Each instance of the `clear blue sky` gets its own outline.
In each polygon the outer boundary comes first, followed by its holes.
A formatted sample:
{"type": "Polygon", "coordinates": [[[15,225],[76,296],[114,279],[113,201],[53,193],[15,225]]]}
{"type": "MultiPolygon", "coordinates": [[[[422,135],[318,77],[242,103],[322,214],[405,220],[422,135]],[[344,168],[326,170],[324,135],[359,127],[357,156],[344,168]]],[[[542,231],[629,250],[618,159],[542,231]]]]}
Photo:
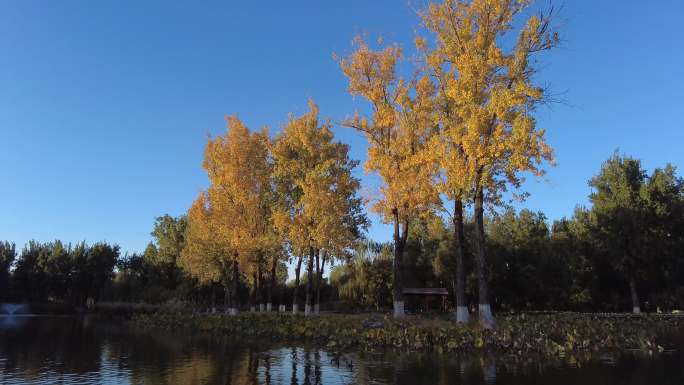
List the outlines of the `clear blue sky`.
{"type": "MultiPolygon", "coordinates": [[[[365,106],[346,94],[346,81],[332,57],[332,52],[349,53],[352,36],[364,32],[412,47],[418,2],[394,1],[182,1],[62,1],[2,0],[0,8],[0,237],[23,245],[27,240],[108,241],[119,243],[126,252],[144,249],[155,216],[166,213],[181,215],[207,182],[200,163],[207,134],[223,133],[225,114],[238,113],[253,129],[268,124],[276,130],[290,112],[303,113],[308,97],[315,98],[324,114],[338,120],[365,106]]],[[[527,183],[532,196],[521,206],[543,211],[552,219],[571,214],[575,204],[586,202],[588,180],[615,148],[640,158],[648,169],[670,162],[684,168],[684,82],[680,71],[684,58],[684,4],[681,0],[635,1],[571,1],[566,1],[561,17],[562,48],[546,56],[540,81],[550,84],[569,104],[539,109],[539,124],[547,129],[549,142],[556,148],[558,164],[542,182],[527,183]]],[[[336,128],[339,139],[351,144],[353,158],[365,159],[365,139],[348,129],[336,128]]],[[[376,223],[369,234],[376,239],[389,239],[389,229],[376,223]]]]}

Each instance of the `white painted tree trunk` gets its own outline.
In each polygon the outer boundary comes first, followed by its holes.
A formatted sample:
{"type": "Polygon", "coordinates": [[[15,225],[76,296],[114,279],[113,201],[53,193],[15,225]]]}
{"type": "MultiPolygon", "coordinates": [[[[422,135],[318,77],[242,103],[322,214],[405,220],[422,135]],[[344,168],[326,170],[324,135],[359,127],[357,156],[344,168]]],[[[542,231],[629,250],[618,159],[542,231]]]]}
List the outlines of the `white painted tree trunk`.
{"type": "Polygon", "coordinates": [[[297,313],[298,315],[298,304],[293,304],[292,313],[296,315],[297,313]]]}
{"type": "Polygon", "coordinates": [[[479,304],[479,318],[482,325],[485,329],[493,329],[495,326],[495,320],[492,313],[490,304],[479,304]]]}
{"type": "Polygon", "coordinates": [[[312,312],[311,305],[309,304],[305,304],[305,308],[304,313],[305,316],[310,316],[312,312]]]}
{"type": "Polygon", "coordinates": [[[640,303],[637,291],[635,279],[630,279],[629,282],[630,289],[633,306],[633,314],[641,314],[640,307],[640,303]]]}
{"type": "Polygon", "coordinates": [[[396,318],[403,318],[405,315],[404,306],[404,302],[402,301],[394,301],[393,304],[393,317],[396,318]]]}
{"type": "Polygon", "coordinates": [[[272,302],[271,304],[270,302],[266,304],[266,312],[271,312],[272,310],[272,302]]]}
{"type": "Polygon", "coordinates": [[[469,322],[470,318],[468,308],[467,306],[457,306],[456,313],[456,322],[465,324],[469,322]]]}

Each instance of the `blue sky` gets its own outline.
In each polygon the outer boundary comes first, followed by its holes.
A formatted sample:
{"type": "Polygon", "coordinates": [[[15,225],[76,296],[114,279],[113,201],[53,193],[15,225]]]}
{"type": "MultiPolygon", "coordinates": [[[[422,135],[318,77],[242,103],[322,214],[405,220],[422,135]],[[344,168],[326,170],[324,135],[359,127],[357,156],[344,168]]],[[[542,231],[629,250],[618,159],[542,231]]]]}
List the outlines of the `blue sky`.
{"type": "MultiPolygon", "coordinates": [[[[206,135],[223,133],[225,114],[238,113],[253,129],[269,124],[275,132],[290,112],[302,113],[310,96],[318,103],[323,114],[336,121],[366,106],[346,93],[346,82],[331,53],[349,53],[353,36],[362,32],[404,45],[410,53],[418,21],[414,10],[424,2],[388,1],[298,1],[276,2],[62,1],[4,0],[0,6],[0,237],[23,245],[27,240],[108,241],[119,243],[125,251],[141,251],[148,241],[154,217],[166,213],[181,215],[207,182],[201,164],[206,135]]],[[[551,220],[571,214],[575,204],[587,202],[588,180],[615,148],[642,159],[648,169],[668,163],[684,167],[684,104],[681,65],[684,60],[684,31],[681,27],[684,4],[681,0],[648,1],[566,1],[559,22],[564,46],[544,57],[539,82],[550,85],[567,103],[540,108],[537,116],[557,154],[557,164],[542,181],[529,181],[525,187],[532,195],[521,207],[544,211],[551,220]]],[[[349,129],[335,128],[338,138],[352,146],[352,158],[365,159],[365,139],[349,129]]],[[[389,229],[375,222],[369,236],[382,240],[389,239],[389,229]]]]}

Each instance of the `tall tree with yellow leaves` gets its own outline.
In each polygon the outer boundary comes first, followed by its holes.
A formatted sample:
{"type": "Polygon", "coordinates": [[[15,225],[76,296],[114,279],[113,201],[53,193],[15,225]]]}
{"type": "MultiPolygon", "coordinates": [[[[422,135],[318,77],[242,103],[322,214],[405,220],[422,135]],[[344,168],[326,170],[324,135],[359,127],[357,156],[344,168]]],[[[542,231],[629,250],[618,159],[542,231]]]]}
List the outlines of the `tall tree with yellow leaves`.
{"type": "Polygon", "coordinates": [[[185,271],[197,279],[200,284],[220,283],[224,286],[225,294],[225,304],[230,311],[238,306],[234,303],[238,277],[237,262],[230,244],[226,238],[217,236],[217,227],[220,223],[220,218],[214,216],[210,201],[206,192],[200,192],[199,196],[193,203],[188,211],[187,219],[188,223],[185,234],[186,241],[179,260],[179,266],[185,271]]]}
{"type": "MultiPolygon", "coordinates": [[[[272,163],[269,152],[269,139],[267,131],[252,133],[235,115],[227,118],[228,132],[213,139],[209,139],[206,147],[203,165],[208,174],[210,185],[206,193],[202,193],[189,212],[191,227],[191,239],[185,253],[189,265],[201,258],[212,258],[204,251],[217,249],[221,251],[222,261],[218,266],[231,266],[233,289],[231,293],[234,299],[237,291],[237,283],[240,267],[247,277],[258,275],[266,255],[276,259],[280,254],[276,251],[282,242],[273,225],[272,212],[274,197],[272,174],[272,163]]],[[[237,313],[237,304],[232,300],[231,313],[237,313]]],[[[202,267],[189,267],[190,271],[201,271],[202,267]]],[[[257,289],[258,281],[253,281],[253,290],[257,289]]]]}
{"type": "MultiPolygon", "coordinates": [[[[324,261],[334,247],[344,247],[356,238],[359,224],[365,224],[365,218],[358,208],[356,193],[359,187],[359,181],[352,176],[352,170],[358,163],[348,158],[348,146],[339,142],[335,142],[330,123],[320,121],[318,108],[313,101],[309,101],[309,112],[299,117],[291,116],[273,146],[274,174],[280,199],[279,209],[275,217],[275,224],[287,237],[292,249],[299,254],[307,253],[307,283],[306,292],[305,315],[313,314],[312,302],[314,299],[313,286],[321,277],[323,266],[316,263],[317,273],[314,279],[314,260],[320,261],[321,251],[324,261]]],[[[293,302],[293,312],[297,311],[295,298],[293,302]]]]}
{"type": "Polygon", "coordinates": [[[431,185],[434,169],[423,153],[427,143],[435,130],[435,122],[433,118],[433,106],[434,86],[428,77],[423,76],[407,81],[397,75],[397,64],[402,58],[402,50],[396,46],[389,46],[379,50],[372,50],[360,37],[354,40],[355,52],[340,61],[342,70],[349,80],[348,91],[354,96],[359,95],[368,100],[372,106],[372,115],[370,119],[361,117],[358,113],[344,123],[364,134],[369,142],[368,156],[365,166],[365,171],[376,173],[382,178],[383,183],[371,209],[381,215],[384,221],[394,225],[393,295],[394,318],[404,317],[404,306],[402,276],[402,260],[411,220],[431,210],[438,201],[438,196],[431,185]]]}
{"type": "Polygon", "coordinates": [[[441,131],[433,152],[441,157],[440,166],[445,177],[441,190],[457,203],[460,199],[471,198],[474,204],[476,244],[475,251],[478,280],[479,318],[485,327],[492,328],[495,324],[490,305],[486,273],[486,260],[483,218],[485,195],[495,203],[508,186],[519,187],[522,182],[524,172],[543,175],[542,163],[554,161],[552,151],[545,141],[543,130],[538,129],[533,114],[536,105],[545,101],[545,90],[533,84],[533,76],[536,72],[533,54],[550,49],[558,43],[558,35],[551,30],[551,13],[530,17],[517,31],[517,40],[508,48],[504,47],[505,36],[517,29],[513,19],[529,6],[533,0],[446,0],[431,4],[422,14],[423,24],[435,35],[434,45],[418,38],[418,46],[426,55],[427,66],[437,84],[438,115],[441,131]]]}

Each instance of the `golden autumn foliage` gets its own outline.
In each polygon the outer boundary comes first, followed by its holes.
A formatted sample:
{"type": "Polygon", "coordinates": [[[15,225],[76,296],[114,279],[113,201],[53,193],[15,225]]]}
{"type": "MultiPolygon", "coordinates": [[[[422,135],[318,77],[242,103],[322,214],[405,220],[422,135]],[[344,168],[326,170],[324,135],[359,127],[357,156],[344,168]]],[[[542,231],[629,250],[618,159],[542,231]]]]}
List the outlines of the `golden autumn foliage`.
{"type": "Polygon", "coordinates": [[[210,182],[208,196],[216,214],[224,219],[218,229],[219,234],[229,240],[234,250],[242,257],[249,257],[260,251],[272,248],[277,241],[273,228],[270,215],[273,199],[271,179],[271,165],[268,149],[268,132],[250,133],[249,129],[235,116],[227,117],[228,125],[227,134],[208,141],[205,153],[204,167],[207,171],[210,182]]]}
{"type": "Polygon", "coordinates": [[[538,129],[532,114],[536,105],[544,101],[544,90],[533,84],[532,77],[536,72],[531,57],[534,53],[551,48],[558,42],[558,36],[549,30],[549,17],[531,16],[518,33],[517,42],[507,50],[502,47],[501,38],[513,30],[513,19],[530,4],[530,0],[477,0],[469,1],[447,0],[441,3],[432,3],[422,14],[423,24],[434,34],[435,44],[431,45],[421,38],[417,39],[417,46],[425,55],[426,66],[437,86],[435,115],[440,125],[440,134],[431,140],[429,153],[434,154],[444,177],[439,185],[441,191],[452,199],[463,191],[470,192],[477,187],[488,189],[491,196],[496,198],[507,182],[517,188],[522,180],[521,173],[530,172],[536,175],[543,175],[542,162],[553,160],[553,154],[544,137],[544,130],[538,129]]]}
{"type": "Polygon", "coordinates": [[[342,70],[349,80],[348,91],[353,95],[360,95],[369,101],[374,109],[370,119],[357,115],[344,123],[364,133],[369,143],[368,157],[364,166],[367,172],[375,172],[382,178],[383,184],[380,188],[380,195],[372,206],[373,211],[380,213],[387,223],[397,220],[402,223],[429,210],[431,205],[437,203],[437,196],[432,188],[431,179],[433,172],[430,162],[426,162],[422,152],[435,131],[435,123],[433,117],[433,97],[435,90],[429,79],[425,76],[407,81],[397,75],[397,65],[402,57],[401,49],[396,46],[389,46],[377,51],[373,50],[360,38],[354,40],[355,50],[350,56],[340,61],[342,70]]]}
{"type": "Polygon", "coordinates": [[[291,116],[273,145],[274,169],[274,177],[277,182],[280,203],[274,217],[276,227],[286,235],[293,249],[302,252],[308,252],[309,248],[323,249],[333,252],[349,247],[356,237],[354,218],[350,218],[354,209],[356,192],[359,187],[359,181],[350,174],[356,163],[348,158],[348,146],[339,142],[334,142],[330,123],[319,121],[319,110],[314,102],[310,100],[308,112],[299,117],[291,116]]]}
{"type": "Polygon", "coordinates": [[[273,257],[277,256],[281,241],[273,225],[271,212],[275,198],[272,186],[272,164],[269,153],[269,139],[267,131],[253,133],[235,116],[227,117],[228,129],[226,134],[209,140],[205,150],[204,167],[208,174],[210,185],[206,192],[202,192],[190,209],[188,214],[189,228],[187,245],[183,254],[188,265],[188,270],[199,278],[216,278],[216,274],[228,274],[229,268],[235,258],[244,272],[252,272],[266,255],[273,257]],[[219,272],[209,273],[213,269],[219,269],[219,272]]]}
{"type": "Polygon", "coordinates": [[[349,159],[347,145],[334,141],[329,122],[319,122],[317,105],[310,101],[310,111],[300,117],[291,116],[277,140],[272,142],[266,130],[252,132],[235,116],[227,117],[228,133],[207,140],[203,165],[209,177],[209,187],[199,195],[188,212],[187,244],[183,252],[183,267],[202,282],[222,281],[233,296],[237,290],[238,268],[248,278],[252,291],[252,300],[262,302],[262,289],[266,286],[268,302],[274,285],[279,261],[288,257],[283,248],[286,240],[294,253],[309,252],[324,250],[323,258],[338,256],[358,237],[359,228],[365,225],[365,216],[360,212],[359,201],[355,196],[360,182],[350,174],[357,163],[349,159]],[[269,274],[269,279],[264,280],[264,273],[269,274]],[[229,289],[228,282],[234,285],[229,289]]]}
{"type": "Polygon", "coordinates": [[[340,60],[342,71],[349,80],[348,90],[353,96],[360,95],[369,101],[373,111],[370,119],[360,117],[358,112],[354,118],[347,120],[346,125],[364,133],[369,143],[369,147],[365,167],[366,171],[377,173],[383,180],[379,196],[372,206],[372,210],[380,214],[385,222],[394,224],[394,236],[395,252],[393,264],[394,317],[403,317],[402,266],[403,250],[407,240],[410,220],[429,212],[440,200],[432,184],[434,169],[432,161],[424,155],[425,148],[436,131],[433,109],[433,98],[435,90],[429,78],[422,76],[407,81],[397,75],[397,65],[402,56],[401,49],[395,45],[379,50],[372,50],[360,37],[354,40],[355,50],[349,57],[340,60]]]}
{"type": "Polygon", "coordinates": [[[216,228],[220,221],[212,212],[206,192],[201,192],[188,211],[188,226],[186,230],[186,244],[181,254],[179,263],[182,268],[196,278],[201,283],[228,282],[230,274],[230,259],[234,254],[227,239],[215,236],[217,232],[216,228]]]}

